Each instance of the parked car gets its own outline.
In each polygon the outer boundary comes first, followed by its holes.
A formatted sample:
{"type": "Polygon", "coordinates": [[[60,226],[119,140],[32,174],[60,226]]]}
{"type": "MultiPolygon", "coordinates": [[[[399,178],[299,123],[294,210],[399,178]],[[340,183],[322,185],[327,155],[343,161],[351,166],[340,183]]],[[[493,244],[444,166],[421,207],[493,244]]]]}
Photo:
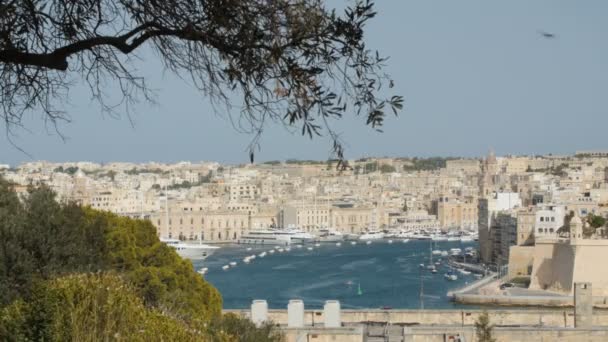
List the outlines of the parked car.
{"type": "Polygon", "coordinates": [[[500,285],[500,289],[502,290],[506,290],[505,289],[514,287],[514,284],[510,283],[504,283],[500,285]]]}

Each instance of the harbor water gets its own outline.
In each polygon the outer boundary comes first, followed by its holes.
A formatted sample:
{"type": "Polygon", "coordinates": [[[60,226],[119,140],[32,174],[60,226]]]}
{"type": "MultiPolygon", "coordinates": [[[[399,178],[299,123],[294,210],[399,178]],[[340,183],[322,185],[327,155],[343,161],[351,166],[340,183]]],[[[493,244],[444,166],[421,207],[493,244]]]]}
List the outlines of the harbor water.
{"type": "Polygon", "coordinates": [[[391,244],[386,240],[376,240],[368,245],[360,241],[355,245],[343,241],[339,247],[334,243],[326,243],[319,246],[307,245],[301,248],[292,245],[288,251],[269,253],[273,246],[232,245],[222,247],[206,260],[193,262],[196,269],[207,267],[209,271],[203,276],[222,293],[225,309],[240,309],[249,307],[253,299],[266,299],[270,308],[284,309],[290,299],[303,299],[307,308],[321,308],[327,299],[337,299],[344,309],[390,308],[419,309],[423,304],[426,309],[444,309],[461,307],[450,301],[446,293],[476,280],[473,274],[466,275],[456,272],[458,279],[451,281],[444,278],[444,274],[450,270],[446,262],[447,257],[433,256],[434,263],[441,259],[441,265],[437,266],[438,272],[434,274],[425,269],[421,269],[420,264],[429,265],[431,242],[434,250],[447,250],[454,248],[478,247],[476,242],[435,242],[419,240],[412,240],[406,243],[396,239],[391,244]],[[248,264],[242,260],[249,255],[257,255],[248,264]],[[232,263],[237,265],[223,271],[222,267],[232,263]],[[267,252],[263,259],[258,255],[267,252]]]}

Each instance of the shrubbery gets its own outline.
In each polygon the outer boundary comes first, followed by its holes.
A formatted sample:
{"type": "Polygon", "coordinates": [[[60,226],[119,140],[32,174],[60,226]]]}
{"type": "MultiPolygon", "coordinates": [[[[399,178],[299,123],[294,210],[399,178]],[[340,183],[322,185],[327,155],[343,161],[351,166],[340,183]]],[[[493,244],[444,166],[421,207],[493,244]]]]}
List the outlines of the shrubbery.
{"type": "Polygon", "coordinates": [[[276,340],[277,336],[270,327],[257,329],[248,321],[231,316],[225,317],[221,315],[222,300],[218,291],[195,272],[190,261],[182,259],[174,250],[159,241],[155,228],[149,221],[132,219],[83,207],[73,203],[58,203],[52,190],[45,186],[30,188],[28,194],[20,199],[7,182],[0,178],[0,340],[90,341],[105,340],[153,341],[200,340],[249,341],[276,340]],[[241,334],[250,338],[241,340],[241,334]]]}

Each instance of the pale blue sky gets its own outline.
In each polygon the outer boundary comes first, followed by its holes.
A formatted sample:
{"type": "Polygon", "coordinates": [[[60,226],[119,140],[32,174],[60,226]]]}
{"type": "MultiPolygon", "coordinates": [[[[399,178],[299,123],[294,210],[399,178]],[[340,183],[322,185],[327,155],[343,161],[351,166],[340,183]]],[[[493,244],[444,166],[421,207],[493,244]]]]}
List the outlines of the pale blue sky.
{"type": "MultiPolygon", "coordinates": [[[[399,118],[389,117],[381,135],[368,128],[362,118],[347,118],[337,126],[347,142],[347,157],[378,156],[476,156],[485,154],[491,146],[499,154],[571,153],[581,149],[608,149],[608,1],[531,1],[527,0],[491,1],[406,1],[378,0],[378,16],[370,24],[367,37],[368,45],[390,56],[388,71],[396,81],[396,91],[405,97],[405,108],[399,118]],[[557,39],[543,39],[537,30],[556,33],[557,39]]],[[[248,161],[247,147],[251,137],[234,131],[229,121],[214,114],[208,103],[192,88],[172,75],[163,74],[152,55],[138,65],[140,72],[150,76],[149,84],[158,91],[159,106],[138,105],[134,128],[125,118],[117,120],[103,116],[96,105],[90,103],[82,89],[73,89],[68,110],[74,122],[61,126],[61,132],[69,138],[66,142],[46,131],[34,112],[27,124],[31,132],[21,131],[15,142],[30,154],[32,159],[10,146],[4,136],[0,137],[0,163],[15,164],[30,160],[71,161],[150,161],[211,160],[230,163],[243,163],[248,161]]],[[[279,127],[268,127],[262,140],[262,149],[257,155],[258,160],[289,159],[327,159],[331,144],[323,137],[313,141],[298,135],[291,135],[279,127]]]]}

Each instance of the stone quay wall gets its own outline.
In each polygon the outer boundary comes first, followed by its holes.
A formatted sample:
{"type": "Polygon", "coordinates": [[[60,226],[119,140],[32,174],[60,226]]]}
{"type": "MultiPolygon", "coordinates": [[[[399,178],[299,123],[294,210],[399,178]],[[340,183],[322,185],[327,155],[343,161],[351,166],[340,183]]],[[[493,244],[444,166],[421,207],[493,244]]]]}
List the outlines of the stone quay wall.
{"type": "MultiPolygon", "coordinates": [[[[411,325],[459,325],[463,326],[473,325],[483,310],[357,310],[341,309],[341,320],[344,325],[366,322],[384,322],[392,324],[411,325]]],[[[552,309],[488,310],[492,324],[499,326],[543,326],[569,328],[574,327],[574,311],[570,308],[552,309]]],[[[322,326],[324,321],[323,309],[317,310],[304,310],[304,323],[308,326],[322,326]]],[[[288,321],[287,310],[269,309],[268,314],[268,319],[277,324],[286,325],[288,321]]],[[[608,326],[608,310],[595,310],[593,316],[593,326],[608,326]]],[[[224,312],[232,312],[244,317],[250,317],[250,309],[242,310],[224,310],[224,312]]]]}

